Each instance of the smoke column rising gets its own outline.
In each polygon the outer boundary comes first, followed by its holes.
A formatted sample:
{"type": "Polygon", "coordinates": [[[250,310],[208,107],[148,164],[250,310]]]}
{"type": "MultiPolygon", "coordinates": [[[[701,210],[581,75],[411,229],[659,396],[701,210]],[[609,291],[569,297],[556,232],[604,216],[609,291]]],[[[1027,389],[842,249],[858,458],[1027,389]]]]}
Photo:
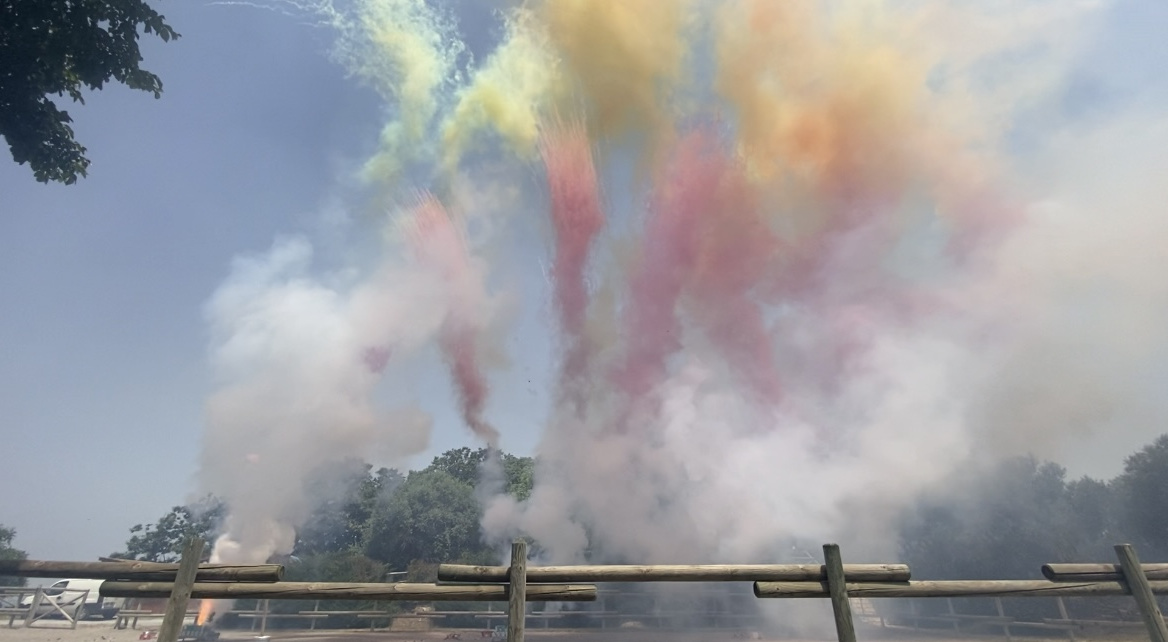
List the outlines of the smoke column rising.
{"type": "Polygon", "coordinates": [[[555,235],[554,263],[552,269],[554,300],[565,341],[563,371],[564,384],[568,385],[586,374],[589,347],[584,332],[589,299],[585,271],[591,247],[605,220],[600,201],[599,185],[587,134],[581,123],[553,123],[541,138],[540,149],[547,176],[551,214],[555,235]]]}
{"type": "Polygon", "coordinates": [[[480,316],[486,310],[488,300],[480,275],[467,251],[465,240],[440,202],[429,194],[421,196],[413,212],[413,245],[423,264],[435,270],[446,289],[450,304],[439,338],[439,344],[449,365],[460,403],[464,421],[474,434],[490,446],[497,446],[499,432],[485,421],[483,413],[488,393],[488,384],[480,368],[478,350],[482,329],[480,316]]]}

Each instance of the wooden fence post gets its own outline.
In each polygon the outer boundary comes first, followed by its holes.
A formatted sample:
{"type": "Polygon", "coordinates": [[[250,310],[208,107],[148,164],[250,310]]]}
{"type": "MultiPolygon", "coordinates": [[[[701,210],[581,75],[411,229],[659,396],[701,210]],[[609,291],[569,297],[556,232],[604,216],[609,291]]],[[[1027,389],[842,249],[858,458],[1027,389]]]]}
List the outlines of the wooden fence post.
{"type": "Polygon", "coordinates": [[[179,568],[177,572],[171,595],[168,601],[162,625],[157,638],[158,642],[176,642],[183,628],[187,607],[205,543],[201,538],[191,537],[185,544],[179,568]]]}
{"type": "MultiPolygon", "coordinates": [[[[1056,600],[1061,619],[1067,622],[1071,621],[1062,596],[1056,596],[1056,600]]],[[[1075,642],[1077,638],[1073,629],[1067,629],[1068,636],[1071,642],[1075,642]]]]}
{"type": "Polygon", "coordinates": [[[515,540],[512,545],[511,560],[509,579],[509,596],[507,642],[523,642],[525,625],[526,595],[526,567],[527,545],[525,540],[515,540]]]}
{"type": "Polygon", "coordinates": [[[856,642],[856,638],[847,590],[842,559],[838,544],[826,544],[823,546],[828,589],[832,604],[837,631],[838,642],[856,642]]]}
{"type": "Polygon", "coordinates": [[[1150,638],[1154,642],[1168,642],[1168,630],[1157,602],[1142,568],[1134,548],[1129,544],[1120,544],[1115,547],[1125,581],[1139,607],[1150,638]]]}

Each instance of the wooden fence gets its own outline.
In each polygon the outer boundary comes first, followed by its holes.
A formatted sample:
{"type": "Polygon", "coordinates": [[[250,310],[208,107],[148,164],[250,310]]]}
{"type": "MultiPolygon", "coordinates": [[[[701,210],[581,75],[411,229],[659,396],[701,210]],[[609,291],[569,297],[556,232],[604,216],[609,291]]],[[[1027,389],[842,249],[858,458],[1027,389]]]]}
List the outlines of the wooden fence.
{"type": "MultiPolygon", "coordinates": [[[[507,640],[522,642],[527,618],[526,603],[540,601],[596,601],[598,588],[585,582],[753,582],[753,594],[760,599],[827,598],[831,603],[839,642],[856,641],[852,604],[854,599],[993,597],[999,613],[995,616],[950,613],[939,616],[916,615],[918,622],[932,616],[959,627],[967,620],[1000,627],[1009,639],[1012,628],[1037,627],[1067,631],[1073,639],[1070,620],[1060,599],[1061,618],[1048,622],[1021,622],[1005,616],[1000,599],[1006,597],[1133,596],[1151,642],[1168,642],[1168,631],[1154,595],[1168,593],[1168,564],[1141,564],[1130,544],[1115,546],[1119,564],[1049,564],[1043,567],[1044,580],[912,581],[908,567],[901,564],[844,564],[838,545],[824,545],[824,564],[655,566],[585,566],[527,567],[526,542],[514,542],[510,566],[480,566],[440,565],[437,584],[409,583],[326,583],[282,582],[269,566],[265,575],[252,567],[237,567],[216,577],[214,567],[197,565],[204,542],[194,539],[184,552],[182,563],[172,568],[128,568],[53,562],[0,563],[0,575],[29,575],[52,572],[73,577],[104,577],[101,594],[110,597],[170,597],[159,642],[175,642],[189,598],[220,599],[253,598],[265,600],[263,609],[240,615],[261,618],[264,626],[271,615],[265,601],[272,599],[312,600],[423,601],[507,601],[507,640]]],[[[316,610],[285,614],[315,621],[333,613],[316,610]]],[[[386,612],[360,612],[372,620],[392,617],[386,612]]],[[[503,618],[502,611],[487,616],[503,618]]]]}

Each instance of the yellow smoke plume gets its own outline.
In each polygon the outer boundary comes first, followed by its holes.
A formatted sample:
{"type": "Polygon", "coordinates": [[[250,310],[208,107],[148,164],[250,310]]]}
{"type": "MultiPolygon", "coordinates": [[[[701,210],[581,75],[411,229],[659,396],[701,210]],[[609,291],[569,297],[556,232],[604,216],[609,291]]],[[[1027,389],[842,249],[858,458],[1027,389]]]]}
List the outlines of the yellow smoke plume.
{"type": "Polygon", "coordinates": [[[422,0],[360,0],[352,16],[336,17],[342,36],[337,46],[339,55],[352,72],[367,82],[394,106],[392,117],[381,131],[379,150],[365,165],[365,175],[369,180],[390,182],[400,173],[404,159],[414,157],[422,149],[439,108],[440,89],[452,78],[456,57],[462,50],[461,41],[453,36],[453,28],[422,0]]]}
{"type": "Polygon", "coordinates": [[[454,170],[465,153],[471,150],[482,135],[489,131],[496,132],[511,152],[522,158],[531,157],[535,150],[541,115],[555,91],[558,78],[557,61],[550,52],[545,31],[530,11],[520,8],[508,20],[506,38],[473,76],[470,84],[458,92],[456,106],[443,124],[442,139],[446,170],[454,170]]]}
{"type": "Polygon", "coordinates": [[[588,130],[601,137],[616,137],[642,131],[653,135],[669,130],[671,92],[682,82],[688,50],[687,30],[691,23],[690,0],[544,0],[536,6],[536,13],[546,27],[551,44],[562,63],[565,79],[582,105],[566,105],[568,113],[582,106],[588,115],[588,130]]]}

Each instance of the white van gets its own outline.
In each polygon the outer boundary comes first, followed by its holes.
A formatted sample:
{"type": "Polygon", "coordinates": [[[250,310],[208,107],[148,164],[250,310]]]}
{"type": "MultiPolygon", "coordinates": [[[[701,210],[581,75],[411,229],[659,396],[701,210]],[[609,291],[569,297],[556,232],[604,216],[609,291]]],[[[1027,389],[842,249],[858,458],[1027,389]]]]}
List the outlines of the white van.
{"type": "MultiPolygon", "coordinates": [[[[77,596],[77,591],[88,590],[80,619],[96,616],[100,616],[104,619],[112,619],[123,606],[124,599],[118,598],[103,598],[99,591],[103,580],[85,579],[62,579],[43,589],[46,600],[59,598],[63,601],[67,601],[77,596]],[[70,589],[67,594],[64,589],[70,589]]],[[[21,607],[31,607],[35,595],[27,595],[21,602],[21,607]]],[[[45,612],[54,610],[51,604],[42,604],[38,612],[45,612]]]]}

